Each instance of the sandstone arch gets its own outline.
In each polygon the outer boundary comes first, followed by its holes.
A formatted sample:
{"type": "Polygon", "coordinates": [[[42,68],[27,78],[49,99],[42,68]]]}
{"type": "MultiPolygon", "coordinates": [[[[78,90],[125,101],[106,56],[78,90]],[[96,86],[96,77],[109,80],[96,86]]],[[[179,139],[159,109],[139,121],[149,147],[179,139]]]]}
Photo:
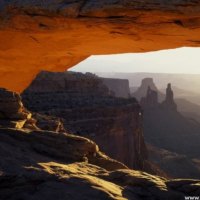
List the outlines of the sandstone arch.
{"type": "Polygon", "coordinates": [[[169,2],[162,0],[146,0],[142,1],[136,0],[132,1],[120,0],[96,1],[92,0],[78,1],[73,0],[59,1],[58,0],[44,1],[43,5],[40,0],[24,1],[9,1],[9,3],[1,0],[0,7],[0,82],[0,86],[16,91],[21,92],[30,83],[33,78],[40,70],[61,71],[67,69],[91,55],[98,54],[106,54],[138,52],[143,52],[187,46],[195,47],[200,46],[200,2],[197,0],[173,0],[169,2]]]}

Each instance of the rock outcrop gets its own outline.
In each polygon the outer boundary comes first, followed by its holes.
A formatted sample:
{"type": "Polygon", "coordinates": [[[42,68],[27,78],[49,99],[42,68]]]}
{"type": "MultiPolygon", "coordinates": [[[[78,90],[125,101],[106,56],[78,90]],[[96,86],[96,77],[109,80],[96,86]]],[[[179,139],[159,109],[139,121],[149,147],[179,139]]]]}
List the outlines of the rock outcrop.
{"type": "Polygon", "coordinates": [[[151,162],[156,164],[161,169],[165,172],[167,177],[186,178],[196,178],[200,177],[200,167],[199,169],[200,163],[200,159],[198,158],[191,158],[186,155],[174,152],[158,147],[152,145],[147,143],[147,147],[148,151],[149,159],[151,162]]]}
{"type": "Polygon", "coordinates": [[[179,178],[182,177],[189,178],[193,178],[200,177],[199,162],[200,157],[197,149],[200,142],[200,137],[199,133],[200,129],[200,124],[188,119],[183,116],[177,111],[177,107],[174,101],[174,94],[169,83],[166,90],[166,96],[163,102],[159,103],[157,98],[158,92],[153,90],[149,87],[147,91],[146,97],[141,98],[141,104],[144,111],[143,113],[144,117],[144,133],[145,141],[151,145],[148,145],[149,159],[153,162],[157,164],[160,168],[168,174],[168,176],[179,178]],[[178,169],[181,167],[181,170],[178,169]]]}
{"type": "Polygon", "coordinates": [[[155,91],[157,96],[158,97],[153,97],[157,99],[156,101],[162,102],[161,101],[165,98],[163,94],[160,92],[158,90],[152,78],[144,78],[144,80],[143,78],[140,86],[135,92],[130,95],[134,97],[139,101],[142,101],[140,100],[144,97],[148,97],[147,96],[150,98],[149,94],[148,96],[148,89],[150,93],[150,91],[155,91]],[[151,90],[149,90],[150,87],[151,90]]]}
{"type": "MultiPolygon", "coordinates": [[[[89,73],[84,74],[79,72],[57,72],[53,73],[46,71],[41,71],[32,82],[30,87],[29,88],[29,92],[35,93],[39,93],[46,92],[44,93],[61,92],[66,92],[73,94],[79,93],[81,96],[81,93],[95,96],[115,96],[113,92],[105,85],[103,83],[102,79],[98,78],[95,74],[89,73]]],[[[27,91],[26,89],[24,93],[28,92],[27,91]]]]}
{"type": "MultiPolygon", "coordinates": [[[[92,141],[88,139],[66,133],[59,133],[51,131],[32,130],[27,128],[17,128],[0,127],[0,199],[3,200],[33,199],[66,200],[70,199],[75,200],[84,199],[91,200],[95,199],[100,200],[112,200],[121,199],[126,200],[130,199],[139,200],[152,199],[175,200],[182,199],[186,196],[190,196],[199,195],[200,189],[200,180],[191,180],[186,179],[178,180],[171,180],[157,176],[154,176],[147,173],[128,169],[124,164],[110,158],[101,152],[96,144],[92,141]]],[[[21,100],[19,95],[2,89],[1,94],[2,99],[11,98],[9,103],[14,102],[9,108],[9,114],[16,113],[17,108],[14,104],[18,105],[21,100]]],[[[6,102],[0,100],[1,111],[6,102]]]]}
{"type": "Polygon", "coordinates": [[[57,132],[65,132],[65,129],[63,124],[62,119],[52,116],[50,116],[42,114],[36,113],[32,113],[33,118],[36,120],[36,125],[39,129],[44,130],[52,131],[57,132]]]}
{"type": "Polygon", "coordinates": [[[152,90],[150,86],[148,86],[146,97],[142,97],[140,101],[141,106],[145,109],[146,107],[149,108],[155,108],[159,106],[158,99],[158,95],[157,91],[152,90]]]}
{"type": "Polygon", "coordinates": [[[72,0],[68,1],[54,0],[49,1],[29,0],[24,1],[20,0],[0,0],[0,44],[0,67],[0,86],[19,92],[23,91],[30,83],[40,70],[59,71],[63,71],[71,67],[92,55],[143,52],[187,46],[200,46],[199,40],[200,28],[200,4],[198,0],[174,0],[170,1],[162,0],[136,0],[132,1],[122,0],[116,0],[102,1],[92,0],[78,1],[72,0]]]}
{"type": "Polygon", "coordinates": [[[168,109],[172,110],[177,111],[177,106],[174,100],[174,94],[171,87],[171,83],[168,83],[166,90],[166,95],[162,94],[157,88],[152,78],[144,78],[142,81],[141,86],[131,95],[138,99],[140,102],[143,108],[147,108],[148,109],[152,107],[153,108],[155,108],[159,106],[163,108],[164,109],[168,109]]]}
{"type": "MultiPolygon", "coordinates": [[[[149,108],[157,109],[159,107],[166,110],[172,110],[176,112],[177,110],[177,106],[174,100],[174,96],[173,92],[171,88],[171,84],[169,82],[166,89],[166,93],[165,100],[163,102],[159,103],[158,100],[158,94],[160,93],[154,85],[153,86],[154,89],[151,89],[151,86],[148,86],[142,82],[142,86],[144,91],[146,87],[147,89],[147,91],[146,96],[141,98],[140,103],[144,109],[151,109],[149,108]]],[[[141,88],[139,88],[135,93],[135,94],[139,91],[141,91],[141,88]]]]}
{"type": "Polygon", "coordinates": [[[38,113],[32,113],[25,108],[22,102],[21,96],[18,93],[7,90],[3,88],[0,88],[0,127],[13,128],[19,129],[23,128],[27,128],[33,130],[46,130],[58,132],[65,132],[65,130],[62,123],[62,120],[58,118],[50,116],[42,115],[38,113]]]}
{"type": "Polygon", "coordinates": [[[166,94],[166,98],[162,103],[162,107],[166,109],[170,109],[175,111],[177,110],[177,106],[174,100],[174,96],[173,92],[171,88],[171,84],[170,83],[167,85],[166,94]]]}
{"type": "Polygon", "coordinates": [[[160,199],[165,200],[182,200],[186,196],[198,196],[200,191],[200,180],[184,179],[173,179],[171,180],[139,171],[131,170],[124,165],[108,157],[100,152],[96,144],[88,139],[77,136],[64,133],[58,133],[46,131],[40,131],[20,130],[4,128],[0,128],[0,191],[0,200],[34,199],[65,200],[71,199],[74,200],[84,199],[91,200],[109,200],[113,199],[132,200],[160,199]]]}
{"type": "Polygon", "coordinates": [[[113,93],[105,86],[101,79],[91,74],[87,74],[67,72],[62,73],[42,72],[34,79],[32,83],[24,92],[22,96],[26,107],[32,111],[56,117],[62,118],[65,129],[69,132],[89,138],[95,141],[106,154],[124,163],[128,166],[135,169],[144,169],[145,163],[147,159],[147,153],[143,137],[142,124],[142,111],[140,106],[134,98],[127,99],[114,97],[113,93]]]}
{"type": "Polygon", "coordinates": [[[6,89],[0,88],[0,127],[4,127],[17,128],[19,129],[24,127],[27,126],[32,126],[32,128],[36,128],[34,119],[32,119],[32,114],[23,106],[20,95],[18,93],[7,90],[6,89]]]}

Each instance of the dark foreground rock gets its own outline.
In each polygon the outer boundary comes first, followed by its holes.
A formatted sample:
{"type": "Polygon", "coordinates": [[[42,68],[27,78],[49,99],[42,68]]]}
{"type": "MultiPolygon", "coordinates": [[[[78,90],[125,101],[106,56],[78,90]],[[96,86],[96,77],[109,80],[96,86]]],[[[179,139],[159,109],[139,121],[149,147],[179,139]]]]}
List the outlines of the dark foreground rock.
{"type": "Polygon", "coordinates": [[[33,129],[37,129],[36,124],[35,126],[35,121],[32,117],[32,115],[23,105],[22,100],[21,102],[21,97],[18,93],[7,90],[3,88],[0,88],[0,127],[4,127],[17,128],[19,129],[24,127],[28,127],[33,129]]]}
{"type": "Polygon", "coordinates": [[[95,143],[87,139],[77,136],[67,134],[44,131],[32,131],[1,128],[0,131],[0,200],[25,200],[30,199],[39,200],[43,199],[54,200],[66,200],[70,199],[75,200],[83,199],[112,200],[140,200],[145,199],[180,200],[184,199],[184,196],[199,195],[200,187],[200,180],[169,180],[156,176],[151,175],[140,171],[131,170],[122,164],[102,154],[95,143]]]}

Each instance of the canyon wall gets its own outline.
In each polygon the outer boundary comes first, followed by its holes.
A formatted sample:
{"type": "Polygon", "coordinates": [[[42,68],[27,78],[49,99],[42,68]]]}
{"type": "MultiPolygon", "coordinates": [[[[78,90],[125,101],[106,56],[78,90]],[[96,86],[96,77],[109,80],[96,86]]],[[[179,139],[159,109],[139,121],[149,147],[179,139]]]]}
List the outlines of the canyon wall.
{"type": "Polygon", "coordinates": [[[10,126],[13,120],[30,119],[32,113],[25,109],[22,102],[19,94],[5,89],[0,89],[0,166],[1,171],[0,176],[0,200],[6,200],[33,199],[66,200],[70,199],[75,200],[85,199],[90,200],[114,200],[118,199],[123,200],[128,200],[132,199],[137,200],[155,199],[172,200],[183,199],[187,195],[199,195],[200,189],[200,180],[176,179],[175,180],[153,175],[140,171],[132,170],[123,164],[109,157],[101,152],[95,142],[83,137],[72,135],[66,132],[62,132],[58,133],[53,131],[34,129],[38,127],[10,126]],[[7,121],[7,125],[1,123],[7,121]]]}
{"type": "Polygon", "coordinates": [[[147,148],[149,153],[149,159],[156,164],[170,176],[173,177],[179,178],[183,177],[188,178],[193,178],[200,177],[200,172],[199,168],[200,158],[198,148],[200,141],[200,124],[194,120],[185,117],[177,110],[177,106],[173,97],[177,95],[173,91],[170,84],[167,85],[165,99],[159,104],[158,98],[160,93],[155,86],[152,90],[150,83],[152,83],[152,79],[148,84],[144,84],[145,81],[142,81],[142,85],[138,90],[143,87],[143,93],[144,97],[142,97],[140,103],[143,109],[144,121],[143,120],[144,133],[144,137],[147,144],[147,148]],[[146,90],[146,96],[144,91],[146,90]]]}
{"type": "Polygon", "coordinates": [[[147,158],[147,154],[143,136],[142,125],[142,111],[137,101],[133,98],[128,99],[115,97],[112,91],[109,90],[104,84],[101,78],[89,73],[85,74],[72,72],[57,73],[45,72],[41,72],[32,83],[24,92],[22,95],[25,106],[32,111],[61,118],[67,131],[79,135],[87,137],[95,141],[105,153],[129,166],[129,167],[137,169],[143,169],[147,158]]]}

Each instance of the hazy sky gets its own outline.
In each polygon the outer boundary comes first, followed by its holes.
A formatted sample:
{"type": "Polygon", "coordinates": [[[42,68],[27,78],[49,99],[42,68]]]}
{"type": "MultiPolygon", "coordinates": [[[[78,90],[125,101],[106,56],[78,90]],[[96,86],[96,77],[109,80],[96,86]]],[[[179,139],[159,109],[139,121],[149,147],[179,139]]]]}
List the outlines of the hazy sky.
{"type": "Polygon", "coordinates": [[[188,48],[184,47],[184,48],[175,49],[158,51],[145,53],[141,53],[121,54],[110,55],[92,56],[70,69],[74,71],[89,72],[143,72],[166,73],[173,73],[200,74],[200,48],[188,48]]]}

